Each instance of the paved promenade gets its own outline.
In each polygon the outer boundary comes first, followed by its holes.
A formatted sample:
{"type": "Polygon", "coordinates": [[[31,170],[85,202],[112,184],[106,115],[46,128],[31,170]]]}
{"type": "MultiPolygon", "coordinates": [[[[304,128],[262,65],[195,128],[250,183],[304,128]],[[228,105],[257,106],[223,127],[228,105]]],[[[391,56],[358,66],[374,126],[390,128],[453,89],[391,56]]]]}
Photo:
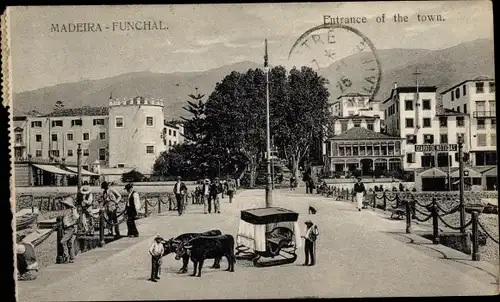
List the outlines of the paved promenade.
{"type": "MultiPolygon", "coordinates": [[[[439,245],[433,245],[419,236],[404,234],[404,221],[392,221],[371,210],[357,211],[353,203],[335,201],[316,195],[306,195],[301,192],[290,192],[282,188],[274,192],[274,205],[299,211],[299,224],[304,228],[304,221],[309,219],[318,224],[320,231],[317,248],[318,261],[316,267],[303,267],[304,256],[301,250],[296,262],[286,266],[263,268],[247,267],[237,262],[234,272],[210,269],[212,260],[206,261],[201,279],[177,274],[181,264],[170,255],[163,259],[161,280],[157,283],[147,281],[150,271],[150,259],[148,249],[156,233],[160,233],[165,239],[187,232],[198,232],[216,228],[236,236],[240,210],[264,205],[264,190],[250,190],[239,192],[230,205],[227,198],[222,200],[222,214],[203,214],[202,206],[190,205],[185,216],[178,217],[171,212],[141,220],[138,226],[141,238],[125,238],[95,250],[79,255],[74,264],[50,266],[42,271],[39,279],[32,282],[19,282],[18,294],[19,301],[124,300],[185,299],[252,299],[256,298],[345,297],[418,296],[490,295],[498,293],[498,267],[484,262],[472,262],[468,256],[439,245]],[[318,209],[316,216],[307,214],[309,204],[318,209]]],[[[413,232],[424,231],[422,227],[414,225],[413,232]]],[[[222,270],[228,267],[223,259],[222,270]]],[[[192,272],[191,262],[188,273],[192,272]]]]}

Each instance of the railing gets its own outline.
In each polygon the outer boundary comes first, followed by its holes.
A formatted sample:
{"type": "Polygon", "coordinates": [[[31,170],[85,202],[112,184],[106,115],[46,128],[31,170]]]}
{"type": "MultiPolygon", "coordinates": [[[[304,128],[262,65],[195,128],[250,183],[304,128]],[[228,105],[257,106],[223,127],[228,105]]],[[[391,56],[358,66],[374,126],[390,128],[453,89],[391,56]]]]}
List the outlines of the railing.
{"type": "MultiPolygon", "coordinates": [[[[433,244],[439,244],[439,231],[440,233],[439,222],[448,228],[465,234],[467,228],[471,227],[470,237],[472,242],[472,249],[471,253],[473,261],[480,261],[479,245],[485,245],[488,237],[494,244],[499,244],[499,240],[486,229],[479,219],[480,214],[482,213],[485,206],[481,204],[467,203],[457,203],[449,209],[443,208],[438,201],[454,201],[458,200],[458,194],[440,194],[438,199],[433,193],[425,193],[405,191],[387,191],[381,192],[370,191],[366,196],[363,206],[365,207],[370,206],[374,209],[379,208],[385,211],[388,210],[400,217],[405,216],[406,220],[406,233],[411,233],[412,219],[422,223],[432,219],[432,240],[433,244]],[[464,211],[471,214],[470,220],[462,225],[455,226],[443,219],[443,217],[457,213],[462,210],[463,205],[464,211]],[[423,197],[428,200],[430,198],[432,202],[424,203],[418,200],[423,197]]],[[[317,192],[327,197],[332,197],[336,200],[341,200],[354,201],[354,194],[353,190],[339,188],[332,186],[321,186],[317,192]]]]}
{"type": "Polygon", "coordinates": [[[476,118],[481,118],[494,117],[496,116],[496,112],[494,111],[474,111],[473,113],[473,117],[476,118]]]}

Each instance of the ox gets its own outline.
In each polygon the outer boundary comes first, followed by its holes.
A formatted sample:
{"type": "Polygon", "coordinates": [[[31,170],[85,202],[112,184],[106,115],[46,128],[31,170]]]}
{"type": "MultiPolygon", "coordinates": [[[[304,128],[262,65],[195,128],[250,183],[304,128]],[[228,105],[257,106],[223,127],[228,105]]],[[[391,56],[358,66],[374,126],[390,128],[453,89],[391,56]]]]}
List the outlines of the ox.
{"type": "Polygon", "coordinates": [[[193,274],[190,276],[196,276],[197,269],[198,267],[198,277],[201,277],[201,272],[205,259],[214,259],[226,257],[229,265],[227,271],[234,272],[234,265],[235,261],[234,248],[235,241],[233,235],[225,234],[227,235],[213,236],[200,236],[189,241],[178,245],[175,258],[178,260],[188,254],[194,266],[193,274]]]}
{"type": "MultiPolygon", "coordinates": [[[[162,257],[167,255],[171,253],[175,253],[179,244],[189,241],[200,236],[217,236],[222,234],[220,230],[212,230],[202,233],[187,233],[180,235],[175,238],[172,238],[168,240],[163,242],[164,248],[164,253],[162,257]]],[[[189,255],[185,254],[182,258],[183,264],[181,268],[178,273],[186,273],[189,260],[189,255]]],[[[216,268],[216,269],[220,268],[220,257],[215,259],[212,268],[216,268]]]]}

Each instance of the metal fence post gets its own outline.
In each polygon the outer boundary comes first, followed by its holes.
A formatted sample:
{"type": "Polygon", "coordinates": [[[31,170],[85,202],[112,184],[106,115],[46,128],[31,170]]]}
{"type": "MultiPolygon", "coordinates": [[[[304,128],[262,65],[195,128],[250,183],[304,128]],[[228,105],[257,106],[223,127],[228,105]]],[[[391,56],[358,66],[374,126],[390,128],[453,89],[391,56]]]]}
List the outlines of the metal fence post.
{"type": "Polygon", "coordinates": [[[383,191],[383,197],[382,195],[383,199],[383,203],[385,209],[387,206],[387,200],[386,193],[387,192],[383,191]]]}
{"type": "Polygon", "coordinates": [[[148,217],[148,200],[149,199],[145,198],[144,211],[145,209],[144,217],[148,217]]]}
{"type": "Polygon", "coordinates": [[[31,205],[32,213],[36,212],[35,211],[34,208],[35,210],[35,202],[34,195],[31,195],[31,205]]]}
{"type": "MultiPolygon", "coordinates": [[[[411,206],[409,201],[407,200],[405,201],[406,207],[406,233],[409,234],[410,234],[412,230],[411,229],[411,206]]],[[[397,199],[399,198],[397,197],[396,197],[397,199]]]]}
{"type": "Polygon", "coordinates": [[[438,222],[438,210],[435,199],[433,199],[432,210],[433,229],[433,244],[439,244],[438,222]]]}
{"type": "Polygon", "coordinates": [[[104,234],[104,226],[105,222],[104,217],[104,211],[105,210],[101,209],[99,211],[99,221],[100,219],[99,226],[99,246],[102,247],[105,245],[104,234]]]}
{"type": "Polygon", "coordinates": [[[475,261],[480,261],[480,256],[478,247],[478,222],[479,212],[477,211],[473,211],[472,214],[472,260],[475,261]]]}
{"type": "Polygon", "coordinates": [[[373,206],[372,206],[374,210],[376,207],[376,202],[377,196],[376,192],[373,192],[373,206]]]}
{"type": "Polygon", "coordinates": [[[63,238],[63,220],[62,216],[58,216],[56,219],[57,243],[56,241],[57,249],[56,264],[60,264],[63,263],[64,258],[63,253],[63,248],[61,242],[63,238]]]}
{"type": "Polygon", "coordinates": [[[161,197],[158,197],[158,214],[162,213],[161,212],[161,207],[162,201],[161,197]]]}

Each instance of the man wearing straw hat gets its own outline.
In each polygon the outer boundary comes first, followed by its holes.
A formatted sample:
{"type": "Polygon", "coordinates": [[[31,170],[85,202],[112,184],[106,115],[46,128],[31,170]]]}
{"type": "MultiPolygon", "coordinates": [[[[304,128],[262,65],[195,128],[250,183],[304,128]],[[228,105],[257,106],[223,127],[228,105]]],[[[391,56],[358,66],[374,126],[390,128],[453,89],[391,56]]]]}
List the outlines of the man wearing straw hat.
{"type": "Polygon", "coordinates": [[[71,197],[67,197],[60,201],[65,207],[65,209],[63,212],[63,237],[60,242],[63,248],[63,254],[64,258],[63,263],[73,263],[75,255],[74,254],[74,242],[76,230],[76,226],[78,221],[79,215],[74,205],[73,198],[71,197]]]}
{"type": "Polygon", "coordinates": [[[316,242],[318,235],[319,237],[319,232],[317,226],[313,224],[311,220],[307,220],[305,223],[307,228],[306,229],[305,236],[301,237],[305,239],[305,249],[304,247],[305,255],[305,261],[304,265],[307,266],[313,266],[315,265],[316,255],[316,242]],[[311,260],[310,264],[309,262],[309,256],[311,260]]]}
{"type": "Polygon", "coordinates": [[[202,192],[201,190],[203,204],[204,210],[204,214],[207,214],[207,205],[209,210],[210,209],[211,209],[210,201],[211,202],[209,195],[210,191],[210,181],[209,179],[205,179],[203,184],[202,187],[202,192]]]}
{"type": "Polygon", "coordinates": [[[91,192],[91,188],[88,186],[83,186],[80,190],[80,191],[82,198],[82,203],[81,201],[83,214],[82,217],[82,223],[84,230],[85,233],[89,235],[94,235],[94,223],[92,214],[93,196],[91,192]]]}
{"type": "Polygon", "coordinates": [[[30,243],[26,243],[22,242],[16,244],[17,268],[16,266],[17,274],[17,281],[27,281],[34,280],[38,277],[38,273],[39,265],[36,258],[35,247],[30,243]]]}
{"type": "Polygon", "coordinates": [[[110,223],[107,224],[109,235],[112,236],[113,234],[113,225],[115,230],[115,237],[120,237],[120,233],[119,229],[117,213],[118,205],[122,198],[121,194],[112,188],[110,188],[108,182],[104,181],[101,185],[101,187],[104,191],[103,192],[103,204],[110,223]]]}

